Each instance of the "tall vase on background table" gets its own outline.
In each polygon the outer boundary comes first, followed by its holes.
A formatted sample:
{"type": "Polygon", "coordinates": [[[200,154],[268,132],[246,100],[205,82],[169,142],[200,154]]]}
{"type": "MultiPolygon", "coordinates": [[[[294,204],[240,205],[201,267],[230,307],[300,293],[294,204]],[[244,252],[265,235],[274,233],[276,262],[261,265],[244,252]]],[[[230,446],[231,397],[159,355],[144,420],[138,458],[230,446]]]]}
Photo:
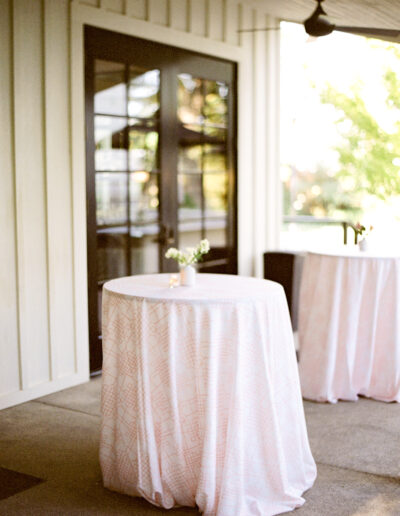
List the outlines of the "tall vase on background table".
{"type": "Polygon", "coordinates": [[[368,228],[359,222],[353,227],[353,228],[356,233],[356,236],[358,236],[362,239],[358,241],[358,245],[360,252],[364,252],[368,251],[369,247],[369,243],[367,238],[370,234],[373,229],[373,227],[371,224],[368,228]]]}

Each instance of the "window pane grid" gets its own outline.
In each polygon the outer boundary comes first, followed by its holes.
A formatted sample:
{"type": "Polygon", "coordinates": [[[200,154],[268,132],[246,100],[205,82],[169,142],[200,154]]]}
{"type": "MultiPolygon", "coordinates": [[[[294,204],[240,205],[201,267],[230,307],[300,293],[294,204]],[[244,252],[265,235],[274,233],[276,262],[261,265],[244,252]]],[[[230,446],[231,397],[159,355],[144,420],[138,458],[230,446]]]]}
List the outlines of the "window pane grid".
{"type": "Polygon", "coordinates": [[[179,82],[178,98],[179,140],[178,171],[178,187],[179,209],[178,215],[180,239],[184,241],[192,240],[191,236],[195,230],[197,237],[210,239],[212,246],[225,247],[227,242],[228,214],[227,198],[228,190],[227,151],[227,105],[228,87],[223,83],[199,79],[187,74],[180,74],[178,78],[179,82]]]}

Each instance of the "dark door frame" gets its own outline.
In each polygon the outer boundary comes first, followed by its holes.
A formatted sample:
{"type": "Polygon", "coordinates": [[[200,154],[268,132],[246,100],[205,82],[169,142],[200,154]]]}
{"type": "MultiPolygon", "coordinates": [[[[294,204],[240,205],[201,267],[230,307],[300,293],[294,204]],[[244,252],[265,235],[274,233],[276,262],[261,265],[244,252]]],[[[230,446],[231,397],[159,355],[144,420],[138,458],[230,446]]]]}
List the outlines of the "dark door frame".
{"type": "MultiPolygon", "coordinates": [[[[95,145],[94,136],[94,59],[100,59],[114,61],[146,68],[158,68],[161,74],[159,143],[160,177],[160,200],[167,198],[169,202],[160,202],[159,214],[161,224],[169,223],[177,235],[177,183],[176,179],[177,161],[177,153],[170,150],[178,148],[177,115],[177,77],[180,72],[189,73],[196,77],[224,82],[229,85],[230,93],[228,97],[228,129],[227,152],[229,159],[227,166],[229,179],[228,204],[228,241],[230,245],[227,251],[227,258],[230,264],[229,273],[237,274],[237,197],[236,162],[237,150],[236,103],[237,67],[236,63],[190,51],[114,32],[85,25],[85,104],[86,138],[87,244],[90,365],[91,372],[101,369],[102,361],[101,347],[99,343],[98,324],[99,305],[98,301],[96,204],[94,164],[95,145]]],[[[159,266],[161,271],[174,270],[174,264],[164,258],[165,246],[161,245],[159,266]]]]}

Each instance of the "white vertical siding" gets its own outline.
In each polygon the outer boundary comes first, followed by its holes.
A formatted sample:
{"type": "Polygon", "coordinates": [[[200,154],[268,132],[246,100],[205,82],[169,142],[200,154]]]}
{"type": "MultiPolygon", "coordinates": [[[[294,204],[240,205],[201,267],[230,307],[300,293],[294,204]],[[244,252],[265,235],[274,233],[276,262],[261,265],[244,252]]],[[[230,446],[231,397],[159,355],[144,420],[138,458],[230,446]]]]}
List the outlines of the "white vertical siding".
{"type": "MultiPolygon", "coordinates": [[[[263,263],[262,254],[266,247],[266,217],[265,202],[267,157],[269,150],[263,143],[266,135],[266,130],[268,117],[266,91],[267,77],[264,65],[267,53],[267,32],[258,31],[253,34],[253,91],[252,95],[253,99],[254,149],[253,184],[255,185],[253,198],[254,200],[254,211],[253,215],[254,219],[254,234],[258,236],[254,239],[255,264],[255,272],[257,276],[261,276],[263,263]]],[[[255,11],[253,11],[253,18],[251,26],[258,28],[266,27],[266,16],[261,16],[255,11]]],[[[243,37],[248,37],[252,35],[247,33],[243,33],[243,37]]]]}
{"type": "Polygon", "coordinates": [[[148,0],[148,20],[152,23],[159,25],[167,26],[169,23],[169,15],[168,0],[148,0]]]}
{"type": "Polygon", "coordinates": [[[239,11],[241,7],[237,3],[230,0],[225,0],[224,17],[224,27],[223,29],[224,39],[227,43],[232,45],[237,46],[239,42],[239,36],[238,29],[241,28],[239,17],[239,11]]]}
{"type": "Polygon", "coordinates": [[[0,172],[1,176],[0,203],[0,243],[2,250],[0,274],[0,408],[25,401],[84,381],[88,378],[87,343],[78,350],[74,288],[74,237],[72,219],[73,198],[71,181],[70,78],[69,60],[70,50],[69,20],[70,0],[3,0],[0,4],[0,60],[2,72],[0,78],[0,172]]]}
{"type": "Polygon", "coordinates": [[[14,101],[15,123],[15,164],[18,258],[20,323],[20,343],[22,362],[22,383],[24,390],[50,379],[48,308],[47,245],[46,197],[44,148],[43,61],[42,33],[43,27],[41,2],[34,0],[22,0],[13,3],[14,9],[14,101]]]}
{"type": "Polygon", "coordinates": [[[6,2],[0,2],[0,60],[1,64],[0,83],[0,212],[0,247],[1,251],[0,284],[0,393],[8,394],[19,390],[20,386],[18,335],[17,280],[15,226],[13,143],[13,111],[11,102],[12,94],[12,57],[11,20],[12,16],[10,4],[6,2]]]}
{"type": "Polygon", "coordinates": [[[147,13],[147,4],[146,0],[126,0],[126,12],[127,16],[128,16],[139,19],[146,20],[148,16],[147,13]]]}
{"type": "Polygon", "coordinates": [[[224,38],[224,0],[208,0],[207,9],[207,37],[213,39],[222,41],[224,38]]]}
{"type": "MultiPolygon", "coordinates": [[[[239,151],[238,156],[238,211],[238,253],[239,271],[249,275],[254,273],[254,227],[253,194],[254,190],[253,179],[254,163],[253,140],[253,105],[254,101],[253,94],[253,35],[248,33],[240,33],[240,44],[247,58],[240,63],[238,73],[238,147],[239,151]]],[[[239,6],[238,29],[248,28],[252,23],[252,9],[247,6],[239,6]]]]}
{"type": "Polygon", "coordinates": [[[195,35],[202,36],[206,36],[207,17],[207,13],[206,8],[208,4],[206,4],[206,0],[189,0],[189,21],[188,19],[189,27],[189,32],[195,35]]]}
{"type": "Polygon", "coordinates": [[[170,0],[170,8],[169,6],[170,14],[170,27],[177,30],[186,31],[188,30],[188,0],[170,0]]]}
{"type": "Polygon", "coordinates": [[[104,10],[120,14],[124,14],[124,0],[100,0],[100,5],[104,10]]]}
{"type": "Polygon", "coordinates": [[[45,116],[45,144],[48,245],[49,316],[52,379],[73,374],[75,369],[74,327],[73,310],[73,278],[71,169],[69,139],[70,129],[69,111],[70,107],[69,96],[69,69],[67,65],[69,57],[69,37],[67,20],[69,12],[69,0],[45,0],[44,35],[45,57],[44,70],[45,116]]]}
{"type": "Polygon", "coordinates": [[[24,401],[88,380],[88,323],[87,300],[84,81],[84,54],[83,25],[89,24],[238,62],[238,193],[239,273],[261,275],[261,255],[267,245],[273,245],[277,221],[277,125],[277,83],[279,41],[277,33],[239,35],[238,29],[270,24],[274,21],[252,7],[258,4],[236,0],[17,0],[1,0],[0,5],[0,174],[0,243],[2,250],[2,266],[0,270],[0,408],[24,401]]]}

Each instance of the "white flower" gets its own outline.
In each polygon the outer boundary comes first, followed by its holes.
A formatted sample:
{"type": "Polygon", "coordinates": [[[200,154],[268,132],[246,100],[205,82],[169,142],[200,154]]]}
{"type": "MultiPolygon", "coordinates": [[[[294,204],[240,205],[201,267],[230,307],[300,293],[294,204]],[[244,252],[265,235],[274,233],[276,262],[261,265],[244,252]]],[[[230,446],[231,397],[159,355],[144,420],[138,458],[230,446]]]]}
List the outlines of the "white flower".
{"type": "Polygon", "coordinates": [[[203,254],[204,254],[208,253],[210,249],[210,245],[208,240],[206,239],[204,239],[200,241],[199,248],[198,248],[200,253],[203,254]]]}
{"type": "Polygon", "coordinates": [[[210,249],[209,241],[206,239],[200,241],[199,245],[196,247],[186,247],[185,251],[181,251],[175,248],[169,248],[166,253],[164,257],[174,259],[181,265],[189,265],[197,262],[202,256],[202,255],[207,253],[210,249]]]}
{"type": "Polygon", "coordinates": [[[176,259],[179,253],[179,250],[175,248],[171,247],[172,248],[169,248],[165,254],[166,259],[167,258],[171,258],[176,259]]]}

